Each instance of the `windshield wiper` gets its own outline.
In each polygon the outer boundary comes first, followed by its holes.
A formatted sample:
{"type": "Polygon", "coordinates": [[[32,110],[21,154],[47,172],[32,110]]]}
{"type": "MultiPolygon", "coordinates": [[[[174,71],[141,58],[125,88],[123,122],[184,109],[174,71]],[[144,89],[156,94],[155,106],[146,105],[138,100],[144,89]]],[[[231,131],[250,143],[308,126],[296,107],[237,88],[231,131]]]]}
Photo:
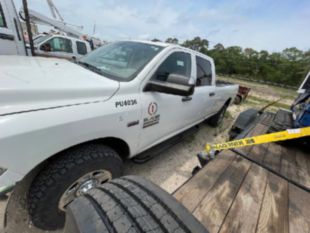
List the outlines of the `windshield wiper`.
{"type": "Polygon", "coordinates": [[[102,75],[102,73],[101,69],[100,69],[97,67],[86,62],[78,61],[77,64],[81,65],[86,68],[92,71],[101,75],[102,75]]]}

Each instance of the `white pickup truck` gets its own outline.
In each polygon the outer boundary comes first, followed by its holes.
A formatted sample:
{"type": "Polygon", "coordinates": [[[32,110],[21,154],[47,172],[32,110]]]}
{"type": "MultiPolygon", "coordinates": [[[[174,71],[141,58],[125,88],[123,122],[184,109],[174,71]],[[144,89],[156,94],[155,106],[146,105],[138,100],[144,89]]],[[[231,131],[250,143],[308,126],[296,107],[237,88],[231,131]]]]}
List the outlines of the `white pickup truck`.
{"type": "Polygon", "coordinates": [[[214,63],[210,57],[183,47],[161,43],[136,41],[122,41],[109,44],[90,53],[75,63],[53,58],[14,56],[0,56],[0,185],[2,189],[15,184],[31,173],[34,178],[28,192],[28,200],[29,212],[34,224],[43,229],[55,229],[63,226],[65,206],[76,197],[86,192],[91,188],[122,174],[122,159],[131,158],[207,119],[214,126],[220,123],[228,106],[237,94],[238,85],[216,84],[214,63]]]}

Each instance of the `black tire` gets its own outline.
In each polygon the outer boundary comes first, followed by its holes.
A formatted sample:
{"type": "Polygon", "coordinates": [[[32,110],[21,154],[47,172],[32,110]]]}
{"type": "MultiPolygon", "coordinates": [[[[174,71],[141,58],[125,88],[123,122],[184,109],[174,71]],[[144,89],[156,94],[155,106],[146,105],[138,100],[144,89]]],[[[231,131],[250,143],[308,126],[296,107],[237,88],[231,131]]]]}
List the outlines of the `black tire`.
{"type": "Polygon", "coordinates": [[[242,100],[242,97],[240,95],[236,95],[235,99],[234,100],[234,104],[238,105],[241,104],[242,100]]]}
{"type": "Polygon", "coordinates": [[[214,115],[210,118],[207,120],[209,121],[207,121],[210,126],[214,127],[218,127],[222,122],[225,116],[226,111],[228,106],[226,103],[220,110],[219,112],[214,115]]]}
{"type": "Polygon", "coordinates": [[[183,232],[188,233],[192,232],[199,233],[206,233],[208,232],[194,216],[170,195],[152,183],[140,177],[134,176],[128,176],[113,180],[95,189],[90,190],[87,194],[76,199],[68,206],[66,214],[66,224],[64,230],[65,233],[101,233],[110,232],[114,233],[141,232],[164,232],[162,233],[183,232]]]}
{"type": "Polygon", "coordinates": [[[28,193],[28,208],[31,220],[36,227],[45,230],[55,230],[63,227],[65,222],[65,212],[60,210],[58,205],[61,198],[70,185],[85,174],[100,169],[104,169],[110,173],[113,179],[122,175],[123,167],[123,162],[117,153],[109,147],[98,144],[88,144],[86,145],[82,145],[64,152],[59,156],[48,164],[35,178],[32,183],[28,193]]]}

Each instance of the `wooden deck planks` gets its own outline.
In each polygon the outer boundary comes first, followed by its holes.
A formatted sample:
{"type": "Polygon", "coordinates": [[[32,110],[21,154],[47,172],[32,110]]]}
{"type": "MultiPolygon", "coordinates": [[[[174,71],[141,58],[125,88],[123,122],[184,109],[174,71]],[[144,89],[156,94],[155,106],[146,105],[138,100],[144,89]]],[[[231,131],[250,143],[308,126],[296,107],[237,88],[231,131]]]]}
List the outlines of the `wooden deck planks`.
{"type": "Polygon", "coordinates": [[[230,210],[221,227],[220,231],[221,233],[228,232],[244,232],[251,233],[256,231],[256,227],[265,190],[267,177],[267,171],[264,169],[254,164],[252,164],[250,169],[234,201],[230,210]]]}
{"type": "MultiPolygon", "coordinates": [[[[207,228],[210,233],[217,232],[246,232],[297,233],[310,232],[310,194],[277,175],[247,160],[242,158],[230,151],[223,151],[215,160],[211,162],[173,194],[175,197],[192,212],[197,219],[207,228]]],[[[274,143],[248,147],[240,149],[248,157],[276,172],[305,186],[310,188],[310,154],[298,150],[298,148],[284,146],[274,143]]],[[[248,134],[246,137],[266,133],[268,125],[258,123],[248,134]]]]}
{"type": "Polygon", "coordinates": [[[288,182],[281,178],[269,172],[268,175],[267,184],[261,210],[256,232],[261,233],[267,233],[265,232],[274,233],[289,233],[288,214],[288,182]]]}
{"type": "Polygon", "coordinates": [[[305,153],[304,151],[297,151],[296,156],[296,165],[299,179],[298,183],[302,184],[310,189],[310,155],[305,153]]]}
{"type": "Polygon", "coordinates": [[[297,167],[296,156],[297,148],[288,147],[286,146],[282,146],[283,150],[282,151],[283,153],[281,159],[281,164],[280,173],[287,178],[296,182],[300,181],[299,180],[298,171],[297,167]]]}
{"type": "Polygon", "coordinates": [[[221,175],[214,186],[210,190],[206,195],[197,208],[193,212],[194,216],[211,232],[218,232],[219,229],[229,209],[230,208],[249,169],[251,164],[247,161],[245,159],[237,158],[227,168],[221,175]]]}
{"type": "MultiPolygon", "coordinates": [[[[250,137],[262,134],[263,133],[267,130],[267,127],[266,126],[261,124],[257,124],[245,137],[250,137]]],[[[251,152],[254,147],[257,147],[255,146],[248,146],[246,147],[240,148],[239,150],[243,151],[241,152],[247,155],[251,152]]]]}
{"type": "Polygon", "coordinates": [[[289,184],[289,232],[292,233],[309,233],[310,231],[310,193],[308,193],[292,184],[289,184]]]}
{"type": "Polygon", "coordinates": [[[268,151],[265,156],[263,162],[264,165],[276,172],[280,172],[281,166],[281,158],[284,151],[283,150],[282,146],[278,145],[280,144],[271,143],[270,145],[269,143],[268,151]]]}
{"type": "Polygon", "coordinates": [[[174,197],[180,202],[191,212],[195,209],[204,197],[209,190],[211,189],[223,172],[232,162],[236,157],[233,152],[226,151],[221,153],[217,159],[212,161],[208,164],[197,174],[189,181],[178,190],[174,193],[174,197]]]}

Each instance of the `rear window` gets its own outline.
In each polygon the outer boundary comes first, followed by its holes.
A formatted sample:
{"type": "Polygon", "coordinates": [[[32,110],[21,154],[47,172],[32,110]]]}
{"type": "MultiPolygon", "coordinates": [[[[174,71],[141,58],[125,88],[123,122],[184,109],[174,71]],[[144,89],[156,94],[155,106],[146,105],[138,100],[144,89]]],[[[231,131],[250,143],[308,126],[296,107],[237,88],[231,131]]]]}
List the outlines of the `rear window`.
{"type": "Polygon", "coordinates": [[[0,27],[7,27],[4,15],[3,9],[1,3],[0,4],[0,27]]]}
{"type": "Polygon", "coordinates": [[[78,54],[84,55],[87,54],[87,48],[85,43],[84,42],[76,41],[77,50],[78,54]]]}
{"type": "Polygon", "coordinates": [[[197,76],[196,81],[196,86],[206,86],[211,85],[212,81],[212,68],[211,63],[207,60],[197,56],[196,57],[197,76]]]}

